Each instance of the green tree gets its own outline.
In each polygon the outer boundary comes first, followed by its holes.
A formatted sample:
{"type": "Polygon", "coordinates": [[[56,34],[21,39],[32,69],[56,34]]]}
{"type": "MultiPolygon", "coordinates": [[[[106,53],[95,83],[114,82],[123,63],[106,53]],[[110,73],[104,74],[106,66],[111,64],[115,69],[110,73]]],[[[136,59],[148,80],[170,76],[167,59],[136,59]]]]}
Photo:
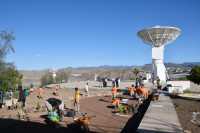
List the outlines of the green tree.
{"type": "Polygon", "coordinates": [[[189,76],[187,78],[191,81],[197,84],[200,84],[200,66],[196,66],[194,67],[193,67],[191,71],[189,76]]]}
{"type": "Polygon", "coordinates": [[[41,86],[48,85],[49,84],[53,84],[54,82],[54,81],[53,77],[51,73],[48,72],[42,76],[40,82],[41,80],[41,86]]]}
{"type": "Polygon", "coordinates": [[[138,68],[134,68],[133,71],[132,71],[135,76],[135,78],[137,78],[140,71],[138,68]]]}
{"type": "Polygon", "coordinates": [[[7,68],[5,68],[7,69],[1,72],[0,73],[0,89],[3,91],[8,91],[10,89],[16,90],[17,86],[20,84],[22,84],[21,81],[23,77],[15,68],[11,67],[7,68]]]}
{"type": "Polygon", "coordinates": [[[56,83],[62,83],[62,81],[63,81],[67,82],[69,78],[70,74],[70,72],[65,70],[61,70],[56,73],[57,74],[56,77],[56,83]]]}
{"type": "Polygon", "coordinates": [[[6,63],[5,60],[6,55],[10,52],[14,52],[15,51],[13,46],[12,43],[15,38],[13,32],[3,31],[1,31],[0,34],[0,90],[6,91],[10,89],[16,89],[18,84],[21,84],[21,81],[23,76],[16,70],[14,65],[10,63],[6,63]]]}

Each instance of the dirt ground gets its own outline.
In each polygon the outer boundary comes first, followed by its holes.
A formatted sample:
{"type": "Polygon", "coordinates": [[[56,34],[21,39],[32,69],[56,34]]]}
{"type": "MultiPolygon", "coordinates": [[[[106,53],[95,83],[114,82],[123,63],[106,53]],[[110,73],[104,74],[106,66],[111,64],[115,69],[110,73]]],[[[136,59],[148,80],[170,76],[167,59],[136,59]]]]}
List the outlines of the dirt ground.
{"type": "Polygon", "coordinates": [[[191,133],[200,133],[200,126],[194,125],[195,124],[191,123],[192,117],[192,113],[195,112],[200,112],[200,101],[188,100],[178,98],[174,98],[172,99],[176,109],[178,116],[180,122],[184,130],[191,131],[191,133]]]}
{"type": "MultiPolygon", "coordinates": [[[[96,117],[92,118],[90,126],[91,131],[99,133],[119,133],[124,127],[130,117],[132,117],[133,114],[132,113],[128,114],[124,114],[120,115],[121,114],[116,114],[112,113],[112,109],[109,107],[111,104],[111,96],[106,96],[102,97],[98,97],[90,98],[86,99],[81,102],[81,111],[89,113],[87,114],[96,117]]],[[[137,100],[133,100],[131,99],[128,104],[131,105],[135,105],[137,104],[137,100]]]]}
{"type": "MultiPolygon", "coordinates": [[[[99,97],[94,97],[86,98],[82,99],[80,105],[80,111],[83,113],[87,113],[88,116],[94,116],[91,120],[89,128],[90,128],[90,133],[119,133],[124,127],[129,119],[133,114],[132,113],[125,115],[117,115],[112,113],[112,108],[108,107],[111,105],[111,96],[97,96],[99,97]]],[[[44,119],[42,116],[46,114],[48,112],[44,111],[28,113],[29,119],[30,120],[18,120],[15,115],[16,115],[16,111],[12,110],[8,111],[8,110],[4,108],[5,109],[0,109],[0,115],[1,113],[0,122],[0,130],[9,133],[25,133],[29,132],[30,133],[35,132],[39,133],[40,132],[45,133],[43,132],[53,133],[58,132],[62,133],[67,132],[78,133],[77,128],[72,126],[73,119],[69,117],[65,117],[64,120],[59,127],[53,127],[45,123],[44,119]]],[[[137,104],[137,100],[130,99],[129,104],[133,105],[137,104]]]]}
{"type": "MultiPolygon", "coordinates": [[[[90,83],[89,84],[89,95],[90,97],[94,96],[98,96],[111,95],[111,84],[109,81],[108,87],[104,88],[100,88],[99,85],[100,84],[99,82],[91,81],[83,81],[79,82],[65,83],[60,85],[61,87],[58,92],[59,96],[56,96],[56,98],[63,100],[67,108],[73,108],[73,102],[72,102],[74,95],[74,88],[76,87],[80,88],[80,90],[83,95],[81,98],[82,99],[89,98],[84,95],[85,94],[84,89],[86,82],[90,83]]],[[[37,91],[33,92],[30,96],[27,97],[26,104],[26,109],[28,114],[30,118],[36,119],[38,119],[33,117],[39,116],[36,114],[38,113],[42,113],[45,111],[45,107],[44,103],[48,98],[55,97],[54,95],[53,97],[53,92],[56,90],[52,88],[56,86],[54,85],[49,85],[49,88],[43,89],[43,99],[38,99],[37,97],[38,93],[37,91]],[[35,113],[36,109],[36,108],[38,104],[42,107],[41,108],[39,111],[40,112],[35,113]],[[37,115],[34,115],[35,114],[37,115]]],[[[8,111],[5,107],[4,109],[0,109],[0,118],[16,118],[17,112],[16,110],[12,110],[8,111]]],[[[124,88],[129,86],[133,83],[129,82],[122,82],[120,88],[124,88]]]]}
{"type": "MultiPolygon", "coordinates": [[[[75,133],[72,126],[68,126],[74,119],[66,117],[59,128],[55,128],[47,125],[43,116],[47,114],[47,112],[44,103],[47,99],[51,97],[56,97],[52,94],[55,89],[45,89],[44,92],[43,99],[37,99],[37,91],[33,92],[30,96],[27,97],[26,108],[27,115],[28,119],[20,120],[17,118],[18,110],[14,109],[15,110],[9,110],[5,107],[0,110],[0,132],[3,131],[10,133],[17,133],[15,132],[25,133],[29,132],[30,133],[35,132],[33,133],[45,132],[49,133],[62,132],[66,132],[70,133],[71,132],[75,133]],[[37,111],[36,108],[38,103],[40,104],[41,108],[37,111]]],[[[126,124],[128,120],[133,114],[123,115],[116,115],[112,113],[112,109],[109,107],[111,104],[111,91],[111,87],[103,88],[98,88],[98,84],[96,85],[95,83],[90,86],[89,97],[84,96],[84,90],[83,88],[85,83],[81,82],[81,86],[79,82],[81,90],[80,90],[83,95],[80,101],[81,101],[80,112],[86,113],[90,116],[97,116],[94,118],[92,118],[90,128],[92,132],[96,132],[101,133],[108,132],[117,133],[121,131],[126,124]]],[[[61,89],[59,89],[59,96],[55,96],[63,100],[67,108],[73,109],[73,101],[74,91],[73,87],[76,85],[70,83],[68,86],[64,85],[61,86],[61,89]]],[[[132,85],[130,83],[124,83],[121,88],[132,85]]],[[[137,100],[130,99],[131,104],[135,104],[137,100]]]]}
{"type": "MultiPolygon", "coordinates": [[[[54,97],[53,92],[56,89],[44,89],[44,91],[42,97],[44,98],[40,99],[37,98],[38,92],[36,91],[31,94],[27,97],[25,111],[26,109],[27,114],[30,119],[38,121],[42,121],[40,117],[40,115],[44,115],[44,113],[46,113],[45,101],[49,98],[53,97],[61,99],[66,104],[64,105],[68,108],[73,108],[73,103],[74,89],[71,89],[61,88],[58,93],[59,95],[54,97]],[[39,104],[40,108],[39,110],[36,110],[39,104]]],[[[17,119],[18,110],[8,110],[7,107],[3,107],[5,108],[0,109],[0,118],[8,118],[17,119]]],[[[90,97],[94,96],[103,95],[107,95],[111,93],[110,90],[111,89],[103,89],[99,90],[93,89],[91,90],[90,91],[90,97]]],[[[88,98],[88,97],[84,95],[84,90],[80,90],[83,95],[81,98],[82,99],[88,98]]]]}

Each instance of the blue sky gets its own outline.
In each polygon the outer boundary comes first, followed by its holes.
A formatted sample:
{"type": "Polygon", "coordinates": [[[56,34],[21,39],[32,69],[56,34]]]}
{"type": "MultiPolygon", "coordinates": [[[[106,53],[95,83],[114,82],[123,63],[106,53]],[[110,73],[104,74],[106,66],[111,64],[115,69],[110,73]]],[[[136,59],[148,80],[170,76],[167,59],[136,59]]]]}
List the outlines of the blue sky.
{"type": "Polygon", "coordinates": [[[200,0],[0,0],[0,30],[8,29],[15,32],[16,39],[13,43],[16,50],[16,53],[8,55],[7,60],[15,63],[18,69],[34,69],[57,68],[61,68],[69,66],[75,67],[84,66],[115,65],[141,65],[151,63],[151,47],[143,43],[137,35],[137,31],[141,30],[142,28],[149,27],[156,25],[164,25],[177,26],[182,29],[182,35],[172,44],[166,46],[165,53],[165,62],[172,62],[176,63],[187,62],[195,62],[200,61],[200,0]]]}

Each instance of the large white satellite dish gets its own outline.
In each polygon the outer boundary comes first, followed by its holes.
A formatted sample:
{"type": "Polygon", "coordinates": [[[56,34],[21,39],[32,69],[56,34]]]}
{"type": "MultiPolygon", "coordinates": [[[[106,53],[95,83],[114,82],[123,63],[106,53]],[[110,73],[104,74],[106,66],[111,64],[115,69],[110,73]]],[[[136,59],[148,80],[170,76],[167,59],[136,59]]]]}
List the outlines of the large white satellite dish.
{"type": "Polygon", "coordinates": [[[172,42],[181,34],[181,30],[180,29],[176,27],[164,26],[155,26],[153,27],[144,29],[138,32],[138,36],[144,41],[144,43],[148,44],[152,46],[152,66],[153,64],[152,70],[153,78],[156,79],[157,77],[162,81],[166,81],[168,77],[168,75],[166,69],[164,65],[164,46],[172,42]]]}

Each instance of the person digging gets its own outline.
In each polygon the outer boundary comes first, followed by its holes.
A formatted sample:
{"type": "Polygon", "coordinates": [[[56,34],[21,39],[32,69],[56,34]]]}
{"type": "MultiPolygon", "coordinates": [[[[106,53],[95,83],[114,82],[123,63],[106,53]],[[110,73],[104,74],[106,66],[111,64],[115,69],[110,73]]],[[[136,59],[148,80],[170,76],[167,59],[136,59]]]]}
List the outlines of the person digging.
{"type": "Polygon", "coordinates": [[[59,100],[61,99],[53,98],[49,98],[46,102],[45,100],[45,104],[48,112],[48,118],[51,122],[56,123],[57,123],[63,120],[64,114],[64,105],[63,101],[59,100]]]}

